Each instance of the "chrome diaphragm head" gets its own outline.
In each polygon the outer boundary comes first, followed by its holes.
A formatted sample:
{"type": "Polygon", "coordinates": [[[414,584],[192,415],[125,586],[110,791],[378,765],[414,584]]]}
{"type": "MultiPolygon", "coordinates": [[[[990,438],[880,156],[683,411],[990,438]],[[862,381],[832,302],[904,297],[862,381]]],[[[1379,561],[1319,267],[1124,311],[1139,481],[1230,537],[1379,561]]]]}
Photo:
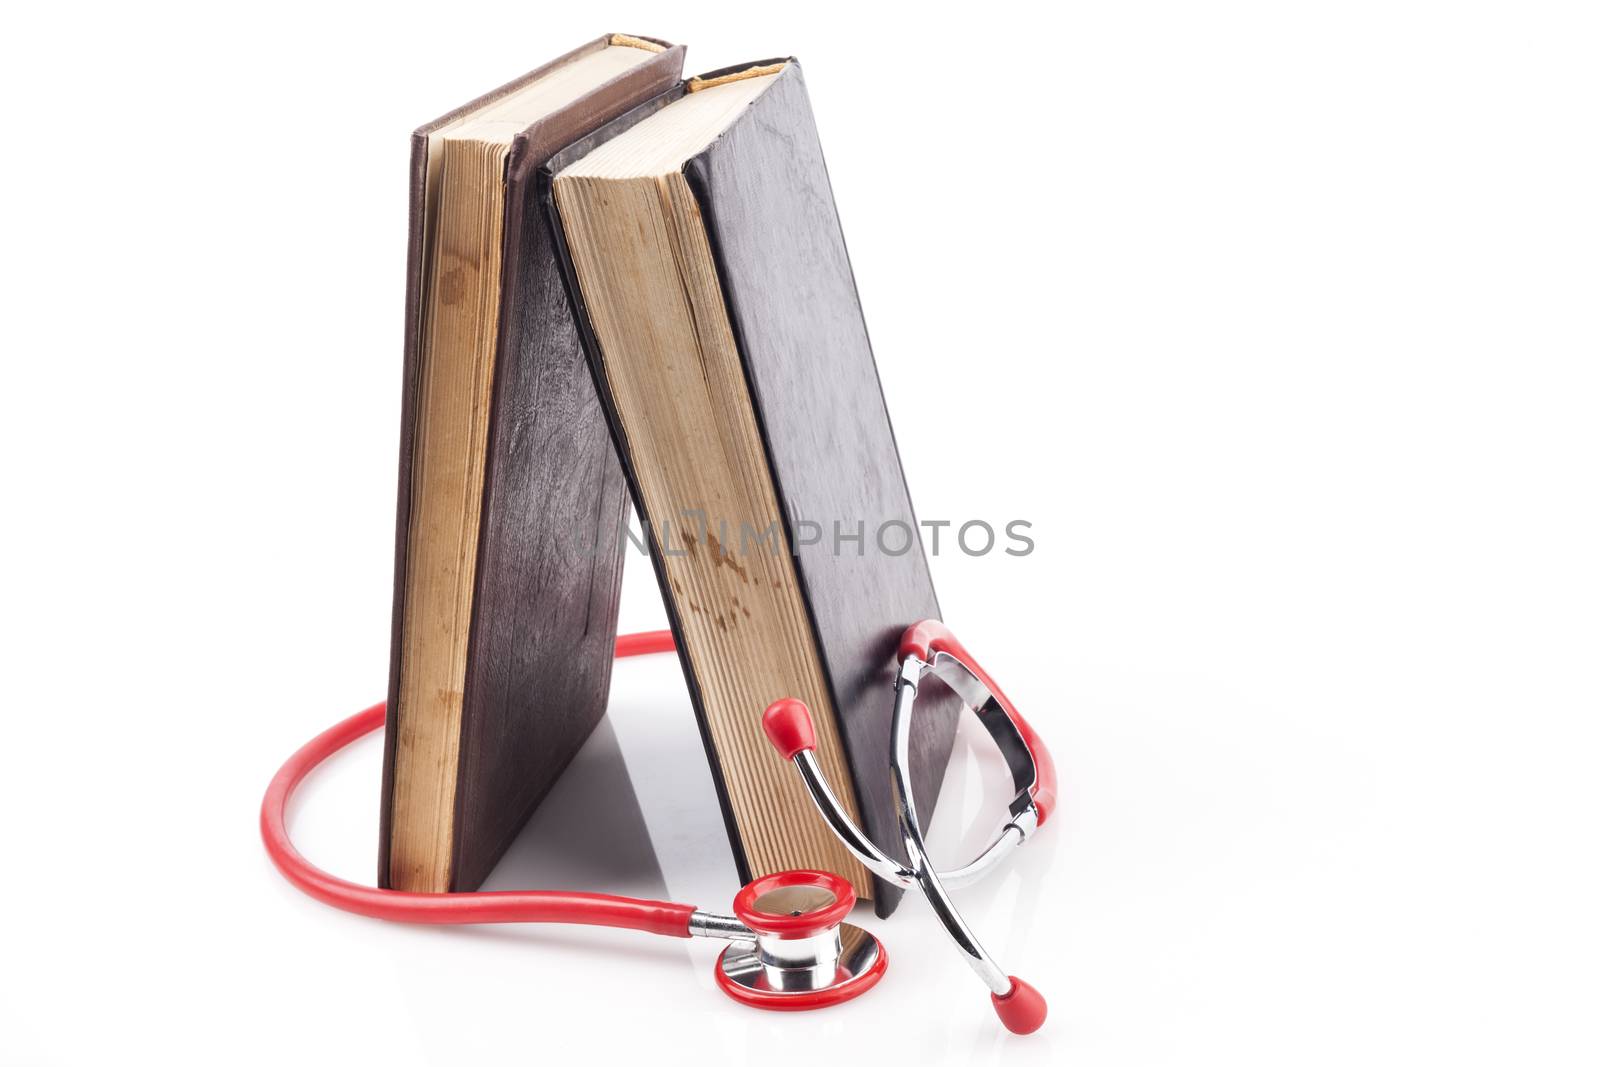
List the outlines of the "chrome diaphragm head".
{"type": "Polygon", "coordinates": [[[752,1006],[774,1010],[806,1010],[843,1002],[869,990],[881,977],[887,965],[887,955],[878,939],[862,928],[841,921],[855,904],[855,892],[845,879],[820,871],[785,871],[759,879],[744,887],[734,901],[734,913],[753,939],[733,941],[720,956],[715,974],[719,987],[732,998],[752,1006]]]}

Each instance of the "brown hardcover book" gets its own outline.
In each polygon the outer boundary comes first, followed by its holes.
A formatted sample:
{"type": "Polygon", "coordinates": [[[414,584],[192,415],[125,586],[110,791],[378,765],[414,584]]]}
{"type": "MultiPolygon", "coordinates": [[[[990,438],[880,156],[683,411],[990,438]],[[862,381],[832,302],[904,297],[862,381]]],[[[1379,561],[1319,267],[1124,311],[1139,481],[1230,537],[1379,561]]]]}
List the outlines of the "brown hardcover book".
{"type": "Polygon", "coordinates": [[[675,84],[681,76],[683,49],[645,38],[608,34],[419,129],[413,137],[406,329],[392,652],[383,784],[379,881],[385,887],[426,893],[476,889],[604,713],[612,659],[626,494],[566,300],[533,176],[552,153],[675,84]]]}
{"type": "MultiPolygon", "coordinates": [[[[768,702],[791,695],[807,701],[817,725],[819,759],[853,813],[882,848],[901,855],[888,769],[896,643],[903,628],[938,611],[799,65],[781,59],[699,77],[553,157],[545,171],[575,308],[636,504],[648,523],[649,542],[722,802],[741,880],[788,868],[820,868],[840,873],[887,915],[900,891],[873,880],[824,826],[790,764],[773,751],[759,725],[768,702]]],[[[953,742],[957,706],[948,694],[920,706],[911,767],[918,813],[930,817],[953,742]]]]}

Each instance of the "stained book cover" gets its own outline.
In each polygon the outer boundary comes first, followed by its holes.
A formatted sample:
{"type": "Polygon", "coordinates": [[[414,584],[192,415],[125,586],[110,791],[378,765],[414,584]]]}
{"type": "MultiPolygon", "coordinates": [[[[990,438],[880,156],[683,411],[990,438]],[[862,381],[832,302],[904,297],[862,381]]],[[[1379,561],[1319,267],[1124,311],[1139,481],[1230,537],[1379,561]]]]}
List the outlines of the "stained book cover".
{"type": "Polygon", "coordinates": [[[603,715],[609,686],[627,505],[626,491],[569,308],[533,176],[552,153],[679,82],[684,49],[650,39],[606,35],[419,129],[413,136],[405,355],[398,496],[393,634],[380,839],[379,885],[395,887],[391,869],[397,725],[401,695],[402,637],[416,451],[420,355],[427,279],[427,184],[430,134],[583,56],[626,41],[654,55],[534,123],[514,137],[506,160],[499,310],[472,600],[453,795],[453,831],[448,884],[415,888],[464,892],[478,887],[603,715]]]}
{"type": "MultiPolygon", "coordinates": [[[[708,146],[683,167],[709,242],[796,576],[834,710],[857,809],[867,832],[886,851],[904,860],[888,775],[897,639],[907,625],[940,613],[907,488],[800,67],[794,60],[774,60],[706,74],[686,85],[711,84],[746,69],[782,67],[770,85],[708,146]],[[865,537],[838,550],[834,522],[846,536],[863,529],[865,537]],[[892,529],[887,552],[874,534],[892,529]]],[[[669,578],[662,540],[663,520],[677,538],[673,516],[651,515],[640,488],[639,471],[608,382],[604,361],[551,188],[561,170],[686,93],[680,86],[553,157],[540,178],[579,325],[637,508],[651,523],[650,549],[702,730],[741,881],[770,872],[754,866],[735,819],[736,790],[751,788],[736,761],[779,758],[763,743],[719,753],[708,724],[701,682],[685,646],[685,613],[716,611],[737,619],[738,605],[688,604],[669,578]]],[[[930,820],[952,747],[958,704],[946,690],[921,700],[912,745],[913,790],[922,819],[930,820]]],[[[818,821],[791,768],[783,768],[782,798],[759,798],[758,803],[799,803],[818,821]]],[[[903,891],[875,878],[871,889],[880,916],[890,914],[903,891]]],[[[747,712],[756,725],[765,707],[751,706],[747,712]]],[[[851,859],[847,878],[865,874],[851,859]]]]}

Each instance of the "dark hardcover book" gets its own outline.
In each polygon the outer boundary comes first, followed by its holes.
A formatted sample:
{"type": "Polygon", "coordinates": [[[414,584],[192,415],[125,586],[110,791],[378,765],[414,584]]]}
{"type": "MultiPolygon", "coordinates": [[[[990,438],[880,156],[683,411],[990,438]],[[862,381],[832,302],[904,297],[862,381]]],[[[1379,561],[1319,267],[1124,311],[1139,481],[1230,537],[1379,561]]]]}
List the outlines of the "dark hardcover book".
{"type": "MultiPolygon", "coordinates": [[[[828,832],[789,766],[763,737],[759,719],[770,700],[793,695],[810,704],[818,730],[818,759],[879,846],[902,857],[888,771],[896,645],[904,627],[939,611],[874,361],[800,67],[781,59],[698,77],[553,157],[545,168],[548,199],[579,324],[636,505],[648,524],[649,544],[716,781],[741,880],[796,866],[842,873],[887,916],[901,891],[873,879],[828,832]]],[[[913,754],[913,790],[920,814],[931,816],[951,749],[958,707],[949,693],[920,705],[913,754]]]]}
{"type": "Polygon", "coordinates": [[[385,887],[430,893],[477,888],[604,713],[612,658],[627,496],[566,299],[533,176],[553,152],[679,82],[684,49],[649,39],[608,34],[419,129],[413,137],[404,384],[399,477],[392,657],[384,763],[379,882],[385,887]]]}

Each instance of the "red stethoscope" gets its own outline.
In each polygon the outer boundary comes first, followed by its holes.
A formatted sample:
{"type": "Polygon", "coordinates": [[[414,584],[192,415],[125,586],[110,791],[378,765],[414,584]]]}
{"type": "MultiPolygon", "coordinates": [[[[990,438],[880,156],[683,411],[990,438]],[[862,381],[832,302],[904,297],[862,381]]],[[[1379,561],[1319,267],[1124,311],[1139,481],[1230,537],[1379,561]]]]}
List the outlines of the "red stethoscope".
{"type": "MultiPolygon", "coordinates": [[[[982,948],[953,905],[947,891],[985,875],[1044,823],[1055,807],[1055,768],[1045,745],[990,678],[942,623],[929,619],[907,628],[899,645],[890,767],[899,824],[908,862],[896,861],[871,841],[851,819],[827,783],[814,754],[814,735],[809,710],[797,699],[778,700],[764,711],[763,726],[774,747],[794,764],[819,812],[847,848],[874,874],[899,886],[920,888],[958,949],[990,990],[993,1007],[1008,1030],[1024,1035],[1041,1027],[1046,1015],[1045,1000],[1032,986],[1005,973],[982,948]],[[929,863],[908,780],[910,730],[919,683],[932,674],[978,716],[1005,758],[1016,788],[1004,825],[976,859],[957,870],[940,873],[929,863]]],[[[428,894],[384,890],[339,879],[308,862],[291,843],[284,814],[294,790],[313,769],[347,745],[384,725],[385,705],[380,703],[330,728],[295,752],[272,779],[262,803],[260,829],[268,854],[285,877],[305,893],[334,907],[379,919],[424,924],[557,923],[622,927],[669,936],[722,938],[731,942],[719,958],[714,977],[722,991],[746,1005],[773,1010],[808,1010],[848,1001],[874,987],[887,967],[887,955],[877,937],[845,921],[856,900],[846,879],[821,871],[785,871],[759,878],[742,888],[733,901],[731,916],[702,911],[694,906],[593,893],[517,891],[428,894]]],[[[671,633],[659,631],[619,636],[617,658],[674,650],[671,633]]]]}

